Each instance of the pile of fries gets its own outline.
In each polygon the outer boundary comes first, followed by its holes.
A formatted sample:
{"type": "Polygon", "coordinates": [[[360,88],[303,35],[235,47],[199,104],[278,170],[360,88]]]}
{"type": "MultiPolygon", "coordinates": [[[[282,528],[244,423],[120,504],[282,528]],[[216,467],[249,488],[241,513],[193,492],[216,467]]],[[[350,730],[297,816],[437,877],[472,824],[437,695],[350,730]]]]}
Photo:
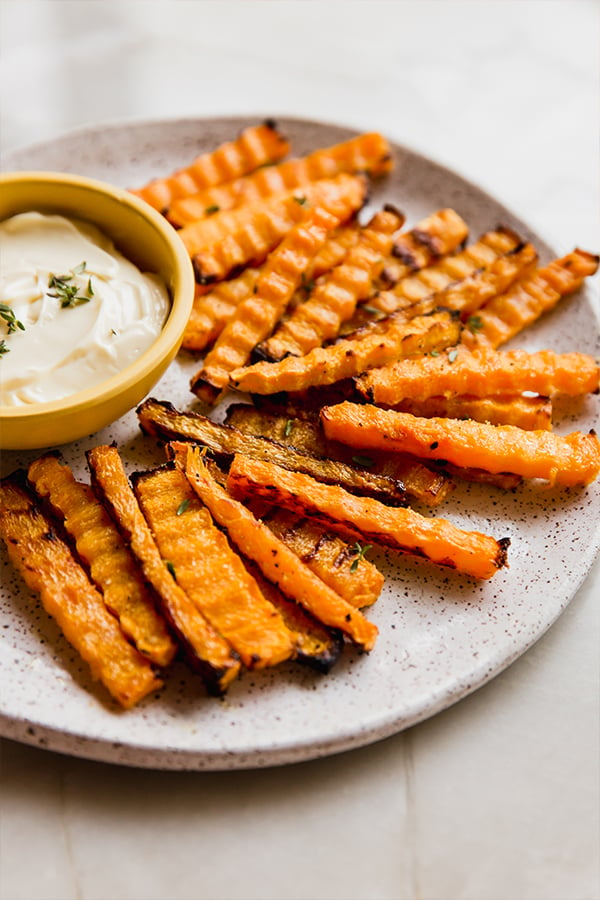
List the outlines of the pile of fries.
{"type": "Polygon", "coordinates": [[[135,192],[176,226],[194,264],[197,294],[182,346],[202,356],[190,385],[203,410],[176,410],[168,400],[146,399],[137,410],[141,430],[165,443],[166,463],[128,478],[118,448],[100,445],[89,452],[90,485],[81,483],[56,453],[47,454],[0,482],[0,531],[12,561],[110,694],[127,709],[161,686],[164,672],[179,651],[200,675],[210,694],[221,695],[244,669],[272,666],[294,658],[327,673],[338,659],[345,639],[368,652],[375,644],[378,629],[362,612],[380,595],[384,577],[365,556],[372,545],[381,545],[486,580],[506,565],[510,540],[460,528],[432,512],[444,502],[459,477],[507,490],[530,478],[565,487],[584,487],[600,473],[600,443],[594,432],[559,435],[553,431],[553,400],[559,396],[598,393],[600,369],[593,357],[577,352],[503,350],[501,346],[580,287],[598,268],[598,257],[579,249],[541,266],[534,246],[502,226],[468,241],[468,226],[454,209],[437,210],[407,231],[403,212],[388,204],[360,223],[371,178],[384,179],[394,164],[389,145],[381,134],[366,134],[296,159],[286,159],[290,144],[270,120],[135,192]],[[223,398],[229,402],[224,423],[209,413],[223,398]],[[235,391],[245,393],[244,402],[229,403],[235,391]]]}

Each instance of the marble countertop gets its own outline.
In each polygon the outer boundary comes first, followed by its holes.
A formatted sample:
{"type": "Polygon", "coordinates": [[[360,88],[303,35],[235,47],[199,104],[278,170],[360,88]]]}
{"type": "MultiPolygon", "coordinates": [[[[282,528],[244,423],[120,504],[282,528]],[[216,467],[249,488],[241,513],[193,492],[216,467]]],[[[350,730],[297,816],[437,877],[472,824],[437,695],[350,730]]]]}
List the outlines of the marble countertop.
{"type": "MultiPolygon", "coordinates": [[[[600,564],[598,560],[563,615],[532,648],[489,684],[424,723],[373,745],[328,758],[270,769],[212,773],[154,772],[72,758],[6,740],[0,744],[0,900],[422,900],[596,900],[600,894],[599,704],[600,564]]],[[[0,168],[4,152],[84,126],[108,122],[196,116],[268,114],[302,117],[380,131],[467,176],[498,197],[558,247],[600,250],[598,4],[592,0],[350,0],[295,0],[1,0],[0,5],[0,168]]]]}

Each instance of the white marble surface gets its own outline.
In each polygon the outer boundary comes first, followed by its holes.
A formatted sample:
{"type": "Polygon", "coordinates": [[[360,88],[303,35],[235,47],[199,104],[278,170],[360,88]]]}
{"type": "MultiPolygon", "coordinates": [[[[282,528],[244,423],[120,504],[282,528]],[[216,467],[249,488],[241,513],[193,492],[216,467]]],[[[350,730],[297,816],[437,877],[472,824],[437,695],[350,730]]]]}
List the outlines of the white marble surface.
{"type": "MultiPolygon", "coordinates": [[[[599,614],[600,566],[598,562],[562,617],[527,654],[491,683],[434,719],[378,744],[332,758],[272,770],[203,774],[136,771],[72,759],[6,741],[2,742],[0,805],[0,898],[10,900],[352,900],[596,900],[599,896],[599,614]]],[[[102,121],[224,114],[297,115],[379,130],[455,168],[495,194],[559,246],[600,250],[598,189],[599,103],[598,43],[599,5],[591,0],[437,0],[388,2],[236,2],[137,0],[0,0],[0,152],[102,121]]]]}

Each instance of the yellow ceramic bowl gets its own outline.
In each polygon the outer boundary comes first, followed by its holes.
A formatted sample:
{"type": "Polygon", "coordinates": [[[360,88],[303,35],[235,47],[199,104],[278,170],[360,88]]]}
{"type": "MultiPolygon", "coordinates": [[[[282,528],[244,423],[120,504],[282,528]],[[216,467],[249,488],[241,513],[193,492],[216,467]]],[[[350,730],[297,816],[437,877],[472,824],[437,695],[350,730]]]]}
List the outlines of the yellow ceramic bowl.
{"type": "Polygon", "coordinates": [[[166,284],[171,297],[171,310],[162,331],[152,346],[118,374],[95,386],[56,401],[20,407],[0,406],[0,449],[26,449],[48,447],[69,442],[93,433],[115,420],[134,407],[154,386],[178,351],[193,302],[194,278],[190,259],[176,232],[162,216],[138,198],[122,189],[80,176],[45,172],[0,173],[0,221],[20,213],[34,210],[55,213],[88,221],[105,233],[122,253],[142,270],[158,274],[166,284]]]}

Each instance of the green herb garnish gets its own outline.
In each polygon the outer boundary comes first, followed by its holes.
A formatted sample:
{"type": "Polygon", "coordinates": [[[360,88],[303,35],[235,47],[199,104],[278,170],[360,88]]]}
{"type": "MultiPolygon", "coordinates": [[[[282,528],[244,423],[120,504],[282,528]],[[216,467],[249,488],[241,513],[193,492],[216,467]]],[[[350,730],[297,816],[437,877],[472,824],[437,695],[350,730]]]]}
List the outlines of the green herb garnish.
{"type": "Polygon", "coordinates": [[[430,352],[430,356],[434,357],[438,357],[440,354],[439,350],[435,349],[431,351],[430,352]]]}
{"type": "Polygon", "coordinates": [[[369,544],[362,545],[358,542],[354,544],[356,551],[356,555],[350,567],[350,572],[352,573],[356,572],[360,561],[365,558],[365,554],[373,547],[369,544]]]}
{"type": "Polygon", "coordinates": [[[72,283],[75,277],[82,274],[86,268],[86,262],[84,261],[69,271],[70,273],[58,276],[50,274],[48,282],[48,288],[54,292],[47,295],[60,300],[61,308],[71,308],[89,302],[94,293],[91,283],[91,276],[88,280],[88,283],[85,296],[79,293],[79,287],[76,283],[72,283]]]}
{"type": "Polygon", "coordinates": [[[0,318],[4,320],[7,326],[8,335],[18,330],[25,330],[23,323],[16,318],[14,311],[11,306],[3,302],[0,302],[0,318]]]}
{"type": "Polygon", "coordinates": [[[166,567],[171,575],[175,580],[177,580],[175,567],[172,561],[166,561],[166,567]]]}
{"type": "Polygon", "coordinates": [[[457,358],[458,354],[458,350],[456,349],[452,349],[448,354],[448,359],[449,363],[453,363],[457,358]]]}
{"type": "Polygon", "coordinates": [[[186,497],[179,505],[176,511],[176,515],[179,516],[183,514],[187,509],[190,503],[190,499],[186,497]]]}
{"type": "Polygon", "coordinates": [[[484,326],[483,320],[481,316],[477,315],[473,315],[468,318],[466,325],[474,333],[482,330],[484,326]]]}
{"type": "Polygon", "coordinates": [[[0,344],[0,357],[4,355],[9,352],[10,352],[10,348],[6,345],[6,341],[1,339],[0,344]]]}
{"type": "Polygon", "coordinates": [[[363,304],[362,309],[371,314],[377,315],[379,317],[385,316],[385,313],[381,309],[371,306],[367,304],[363,304]]]}
{"type": "Polygon", "coordinates": [[[284,437],[289,437],[293,428],[293,420],[289,418],[286,422],[284,430],[284,437]]]}
{"type": "Polygon", "coordinates": [[[301,275],[301,287],[307,294],[311,293],[315,286],[315,281],[307,278],[304,272],[301,275]]]}
{"type": "Polygon", "coordinates": [[[362,455],[358,454],[351,457],[353,463],[365,467],[373,466],[374,460],[366,455],[362,455]]]}
{"type": "Polygon", "coordinates": [[[215,204],[210,206],[209,206],[205,209],[205,213],[207,216],[212,215],[220,211],[220,206],[215,204]]]}
{"type": "Polygon", "coordinates": [[[300,205],[305,205],[307,202],[307,197],[305,196],[294,196],[294,200],[300,205]]]}

